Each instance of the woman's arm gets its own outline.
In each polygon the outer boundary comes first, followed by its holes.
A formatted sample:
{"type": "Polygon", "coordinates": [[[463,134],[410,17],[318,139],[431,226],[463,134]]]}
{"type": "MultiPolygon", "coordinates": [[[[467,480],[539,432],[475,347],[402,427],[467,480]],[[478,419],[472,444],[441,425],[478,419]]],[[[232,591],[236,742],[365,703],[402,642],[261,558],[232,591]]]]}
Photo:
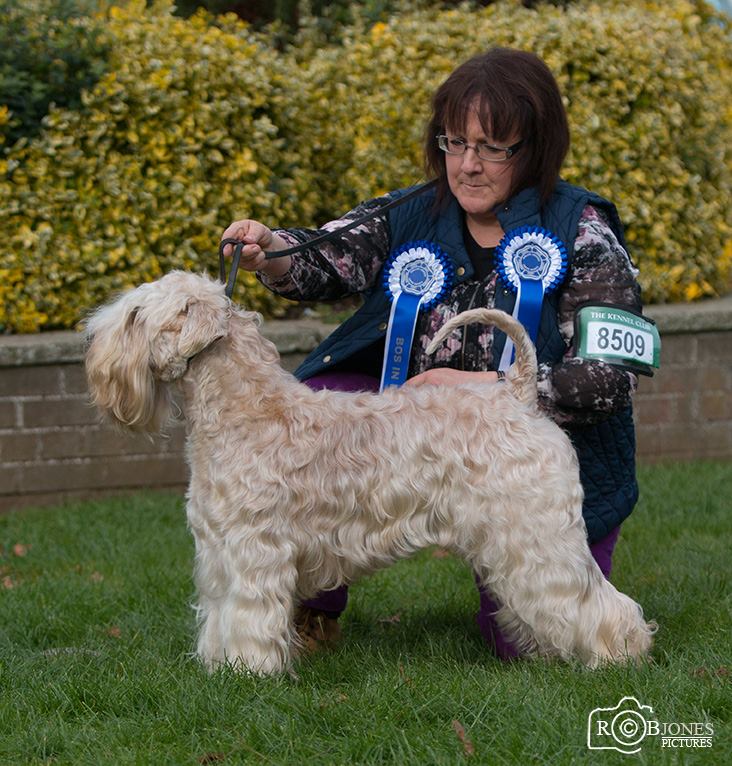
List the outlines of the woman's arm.
{"type": "Polygon", "coordinates": [[[586,360],[577,356],[574,344],[574,323],[577,307],[586,304],[609,304],[619,308],[640,313],[642,307],[636,269],[601,213],[589,205],[583,212],[579,225],[572,268],[559,300],[559,321],[560,331],[568,347],[568,351],[563,360],[555,365],[539,365],[539,402],[543,410],[558,423],[578,425],[595,422],[628,406],[637,384],[636,375],[618,367],[599,361],[586,360]]]}
{"type": "MultiPolygon", "coordinates": [[[[292,300],[335,300],[364,291],[373,285],[390,249],[390,231],[386,216],[378,216],[314,248],[308,248],[291,256],[291,264],[284,274],[275,274],[259,271],[257,275],[261,282],[275,293],[292,300]]],[[[274,235],[283,241],[287,247],[307,242],[322,233],[339,229],[353,220],[381,207],[387,199],[380,198],[363,203],[341,218],[326,224],[317,230],[299,228],[274,231],[274,235]]]]}

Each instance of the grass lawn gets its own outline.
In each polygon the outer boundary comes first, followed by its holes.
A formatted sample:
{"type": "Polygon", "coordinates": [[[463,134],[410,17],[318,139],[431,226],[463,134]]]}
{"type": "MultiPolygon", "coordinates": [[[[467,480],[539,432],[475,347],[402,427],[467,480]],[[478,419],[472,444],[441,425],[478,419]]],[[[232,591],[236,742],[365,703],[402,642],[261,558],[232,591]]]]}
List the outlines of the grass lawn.
{"type": "Polygon", "coordinates": [[[614,584],[638,600],[660,625],[652,661],[642,667],[593,670],[540,660],[503,664],[486,652],[472,618],[478,602],[469,570],[454,557],[438,557],[430,550],[354,586],[343,624],[345,640],[337,651],[299,662],[296,678],[256,679],[224,670],[208,676],[190,654],[193,644],[192,546],[180,497],[150,494],[0,516],[0,763],[5,764],[502,764],[732,764],[731,679],[732,465],[697,463],[645,468],[641,471],[642,502],[624,528],[615,559],[614,584]],[[625,696],[634,696],[662,724],[712,723],[714,734],[711,748],[663,749],[660,736],[647,735],[637,756],[587,748],[587,719],[593,708],[612,708],[625,696]]]}

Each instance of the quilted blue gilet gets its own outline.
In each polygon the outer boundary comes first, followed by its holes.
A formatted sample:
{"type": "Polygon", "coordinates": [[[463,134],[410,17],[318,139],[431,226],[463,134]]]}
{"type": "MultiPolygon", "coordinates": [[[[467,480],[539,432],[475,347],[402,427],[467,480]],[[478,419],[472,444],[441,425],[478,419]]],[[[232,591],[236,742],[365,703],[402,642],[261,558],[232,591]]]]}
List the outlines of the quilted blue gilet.
{"type": "MultiPolygon", "coordinates": [[[[628,407],[595,425],[565,428],[578,454],[581,479],[585,495],[583,513],[590,543],[600,540],[621,523],[632,511],[639,495],[635,472],[635,436],[632,408],[628,407]]],[[[542,226],[558,236],[565,243],[570,269],[581,212],[589,204],[603,211],[621,244],[625,247],[622,224],[612,203],[585,189],[560,181],[547,204],[541,207],[537,188],[524,189],[495,211],[504,231],[523,226],[542,226]]],[[[409,241],[424,240],[435,242],[454,262],[456,283],[473,278],[473,268],[463,242],[461,212],[455,199],[437,216],[433,215],[435,190],[431,190],[388,212],[392,248],[396,249],[409,241]]],[[[365,293],[362,307],[318,346],[294,372],[301,381],[336,367],[352,355],[384,337],[391,305],[378,278],[375,286],[365,293]]],[[[536,344],[539,363],[556,364],[567,351],[558,326],[557,307],[557,292],[545,297],[536,344]]],[[[512,313],[516,294],[505,289],[496,292],[496,307],[512,313]]],[[[494,342],[494,369],[497,369],[506,335],[495,329],[494,342]]],[[[406,193],[408,189],[391,195],[396,197],[406,193]]]]}

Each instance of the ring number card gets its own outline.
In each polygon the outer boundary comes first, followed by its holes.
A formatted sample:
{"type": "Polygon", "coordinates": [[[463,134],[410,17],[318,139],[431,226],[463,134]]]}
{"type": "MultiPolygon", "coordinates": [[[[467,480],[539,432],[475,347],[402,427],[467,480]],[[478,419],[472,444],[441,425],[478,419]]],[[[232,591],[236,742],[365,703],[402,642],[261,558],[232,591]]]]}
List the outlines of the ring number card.
{"type": "Polygon", "coordinates": [[[575,332],[578,356],[585,359],[598,360],[629,369],[637,373],[653,376],[653,368],[659,368],[661,343],[657,327],[653,322],[635,313],[610,306],[587,305],[577,311],[575,323],[575,332]]]}

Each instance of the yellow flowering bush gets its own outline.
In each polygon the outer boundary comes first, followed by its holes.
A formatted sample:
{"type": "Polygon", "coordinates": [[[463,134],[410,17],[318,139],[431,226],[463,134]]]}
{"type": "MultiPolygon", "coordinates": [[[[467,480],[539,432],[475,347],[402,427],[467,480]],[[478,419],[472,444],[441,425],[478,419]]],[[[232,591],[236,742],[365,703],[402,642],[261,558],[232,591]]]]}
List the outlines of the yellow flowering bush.
{"type": "MultiPolygon", "coordinates": [[[[305,171],[307,147],[287,127],[290,91],[304,90],[288,63],[233,16],[215,19],[202,14],[185,21],[172,15],[169,8],[147,11],[142,0],[110,11],[106,29],[111,51],[106,74],[83,97],[82,110],[51,109],[39,139],[18,143],[5,157],[0,168],[0,219],[5,237],[0,253],[0,327],[19,332],[72,326],[90,309],[114,291],[153,278],[172,268],[217,269],[217,246],[221,231],[235,218],[249,217],[291,223],[311,217],[316,185],[305,171]]],[[[280,304],[248,274],[240,274],[239,285],[249,289],[248,306],[270,313],[280,304]]]]}
{"type": "MultiPolygon", "coordinates": [[[[143,0],[131,0],[122,8],[112,7],[105,18],[105,42],[110,51],[106,74],[84,95],[81,109],[51,109],[39,138],[20,142],[0,157],[0,223],[5,236],[0,252],[0,328],[18,333],[70,326],[113,291],[177,268],[216,270],[219,233],[234,219],[251,216],[273,226],[314,225],[368,197],[421,180],[421,138],[433,90],[459,62],[495,44],[534,50],[548,62],[564,92],[574,140],[563,176],[609,197],[619,206],[648,302],[688,300],[729,291],[732,268],[732,166],[732,62],[729,25],[700,2],[681,0],[578,0],[564,8],[546,2],[531,10],[512,0],[501,0],[485,8],[420,9],[366,29],[346,30],[342,45],[321,45],[301,37],[300,47],[280,51],[233,16],[176,18],[164,0],[148,10],[143,0]]],[[[241,274],[239,298],[250,308],[276,315],[283,307],[248,274],[241,274]]]]}

